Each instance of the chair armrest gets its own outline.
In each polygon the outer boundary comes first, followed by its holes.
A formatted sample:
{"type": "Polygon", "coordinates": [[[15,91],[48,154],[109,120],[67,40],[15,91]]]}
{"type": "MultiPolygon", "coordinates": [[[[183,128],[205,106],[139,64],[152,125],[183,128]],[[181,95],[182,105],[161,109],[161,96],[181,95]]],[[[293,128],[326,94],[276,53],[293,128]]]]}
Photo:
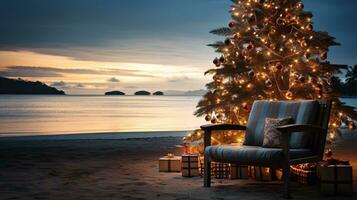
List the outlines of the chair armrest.
{"type": "Polygon", "coordinates": [[[241,125],[233,124],[207,124],[209,125],[204,125],[200,127],[203,131],[204,129],[204,147],[210,146],[211,144],[211,135],[212,131],[217,130],[246,130],[246,127],[241,125]]]}
{"type": "Polygon", "coordinates": [[[276,129],[282,133],[283,151],[284,158],[288,164],[290,161],[290,141],[291,133],[296,132],[310,132],[313,134],[321,134],[325,133],[326,130],[319,126],[308,124],[289,124],[291,125],[286,125],[277,127],[276,129]]]}
{"type": "Polygon", "coordinates": [[[310,132],[314,134],[320,134],[325,132],[326,130],[321,127],[316,125],[306,124],[290,124],[288,125],[280,126],[276,128],[276,129],[284,134],[290,134],[294,132],[310,132]]]}
{"type": "Polygon", "coordinates": [[[201,129],[205,131],[220,130],[246,130],[246,126],[234,124],[206,124],[208,125],[204,125],[200,127],[201,129]]]}

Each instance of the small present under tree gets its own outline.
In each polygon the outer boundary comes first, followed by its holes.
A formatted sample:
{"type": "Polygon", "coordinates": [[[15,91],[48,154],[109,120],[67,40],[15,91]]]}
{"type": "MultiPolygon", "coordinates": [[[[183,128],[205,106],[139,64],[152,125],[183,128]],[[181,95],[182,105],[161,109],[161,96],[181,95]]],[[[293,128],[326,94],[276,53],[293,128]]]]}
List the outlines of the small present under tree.
{"type": "MultiPolygon", "coordinates": [[[[205,116],[205,120],[215,123],[225,122],[239,124],[246,124],[254,100],[290,100],[313,99],[333,99],[333,108],[330,119],[329,140],[334,139],[342,123],[351,124],[357,119],[357,113],[353,107],[345,105],[339,100],[340,94],[333,88],[333,77],[340,73],[342,69],[347,69],[347,66],[332,64],[326,60],[330,46],[340,45],[328,33],[314,30],[312,19],[312,13],[304,10],[304,4],[299,0],[232,0],[233,4],[230,11],[232,18],[227,27],[216,29],[210,32],[225,37],[225,41],[219,41],[209,45],[222,55],[213,60],[215,67],[205,73],[213,76],[213,81],[206,85],[208,91],[197,105],[196,116],[205,116]]],[[[231,141],[233,137],[243,137],[243,135],[231,134],[226,134],[218,139],[220,143],[231,141]]],[[[184,139],[188,141],[193,141],[201,138],[203,134],[193,135],[184,139]]]]}

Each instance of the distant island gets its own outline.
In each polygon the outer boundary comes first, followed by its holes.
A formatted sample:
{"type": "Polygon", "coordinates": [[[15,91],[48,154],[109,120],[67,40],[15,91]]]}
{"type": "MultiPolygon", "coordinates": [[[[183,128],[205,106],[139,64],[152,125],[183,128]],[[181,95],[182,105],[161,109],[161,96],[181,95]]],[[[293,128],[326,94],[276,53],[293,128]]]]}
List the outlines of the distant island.
{"type": "Polygon", "coordinates": [[[135,95],[151,95],[151,93],[147,91],[138,91],[133,94],[135,95]]]}
{"type": "Polygon", "coordinates": [[[125,93],[120,91],[109,91],[111,92],[106,92],[105,95],[125,95],[125,93]]]}
{"type": "Polygon", "coordinates": [[[164,93],[160,91],[157,91],[152,94],[154,95],[159,95],[157,96],[161,95],[164,95],[164,93]]]}
{"type": "Polygon", "coordinates": [[[27,81],[20,79],[11,79],[3,77],[0,77],[0,94],[42,94],[61,95],[65,95],[65,92],[49,86],[39,81],[34,82],[32,81],[27,81]]]}

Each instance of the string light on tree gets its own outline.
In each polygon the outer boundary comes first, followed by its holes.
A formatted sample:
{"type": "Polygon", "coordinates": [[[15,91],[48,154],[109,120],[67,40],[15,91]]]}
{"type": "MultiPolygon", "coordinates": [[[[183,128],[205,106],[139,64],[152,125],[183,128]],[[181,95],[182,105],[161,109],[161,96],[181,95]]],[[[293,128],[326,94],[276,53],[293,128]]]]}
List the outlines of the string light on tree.
{"type": "MultiPolygon", "coordinates": [[[[197,105],[198,110],[194,113],[198,116],[206,116],[206,120],[215,123],[222,122],[240,124],[246,124],[254,100],[272,100],[333,99],[333,107],[330,120],[329,139],[336,139],[336,132],[343,122],[351,129],[356,128],[353,120],[357,120],[357,114],[352,107],[346,106],[339,101],[339,93],[335,91],[331,83],[331,79],[347,66],[331,64],[328,60],[329,47],[339,45],[332,36],[325,32],[315,30],[312,24],[312,13],[304,10],[304,4],[299,0],[234,0],[231,9],[231,19],[226,27],[215,29],[211,33],[223,36],[223,42],[217,42],[210,45],[220,54],[213,62],[216,67],[208,70],[205,74],[213,77],[212,81],[206,85],[208,91],[197,105]],[[219,119],[215,114],[219,113],[219,119]]],[[[230,137],[214,138],[221,143],[230,142],[230,137]]],[[[241,140],[244,135],[232,134],[233,141],[241,140]]]]}

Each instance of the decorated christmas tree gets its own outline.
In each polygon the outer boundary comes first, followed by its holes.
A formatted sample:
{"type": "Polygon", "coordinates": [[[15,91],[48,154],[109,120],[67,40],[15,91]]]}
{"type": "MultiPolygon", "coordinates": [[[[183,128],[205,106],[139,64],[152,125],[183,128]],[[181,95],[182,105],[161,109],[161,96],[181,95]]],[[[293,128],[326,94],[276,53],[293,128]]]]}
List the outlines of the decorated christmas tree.
{"type": "MultiPolygon", "coordinates": [[[[304,11],[304,4],[299,0],[232,0],[233,4],[230,11],[232,19],[226,27],[216,29],[210,32],[225,37],[224,41],[219,41],[209,45],[215,49],[221,55],[213,60],[214,68],[208,70],[205,74],[213,76],[213,81],[206,85],[208,91],[197,105],[196,116],[205,116],[206,120],[212,123],[225,123],[246,124],[254,100],[272,100],[329,99],[333,99],[333,109],[331,114],[328,141],[334,140],[339,132],[340,126],[344,123],[351,128],[355,128],[354,122],[357,118],[357,113],[353,107],[345,105],[339,100],[340,94],[334,87],[333,78],[347,67],[343,65],[331,64],[327,59],[329,47],[339,45],[329,33],[314,30],[311,12],[304,11]]],[[[217,143],[224,143],[239,142],[243,140],[244,134],[227,131],[213,139],[217,143]]],[[[188,143],[199,143],[203,132],[197,131],[183,139],[188,143]]]]}

